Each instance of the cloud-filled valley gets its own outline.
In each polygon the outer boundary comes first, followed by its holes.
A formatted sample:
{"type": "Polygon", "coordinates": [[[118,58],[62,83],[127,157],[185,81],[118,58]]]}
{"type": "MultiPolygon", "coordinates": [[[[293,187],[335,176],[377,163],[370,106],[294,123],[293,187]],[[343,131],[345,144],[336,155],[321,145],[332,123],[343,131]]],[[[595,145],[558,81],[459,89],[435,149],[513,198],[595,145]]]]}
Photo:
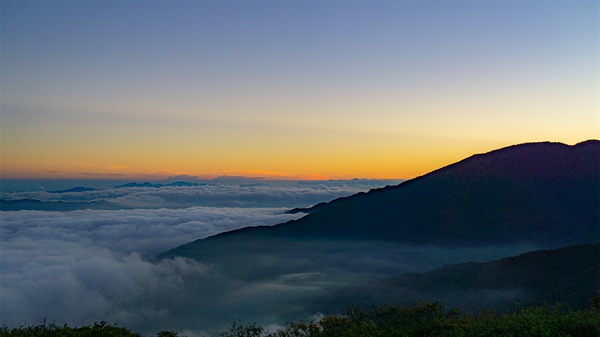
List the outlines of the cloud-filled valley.
{"type": "Polygon", "coordinates": [[[270,225],[298,217],[299,215],[284,214],[285,209],[214,208],[195,207],[186,209],[177,209],[52,212],[31,211],[1,212],[1,251],[3,271],[0,280],[2,302],[1,313],[3,324],[13,325],[38,323],[44,318],[61,323],[80,324],[101,320],[141,326],[146,322],[159,319],[168,326],[169,318],[188,298],[199,300],[207,296],[217,296],[212,292],[203,292],[201,296],[186,292],[199,290],[194,285],[200,284],[202,289],[222,283],[215,268],[187,259],[179,258],[150,262],[153,255],[189,241],[244,226],[270,225]]]}
{"type": "Polygon", "coordinates": [[[122,324],[149,334],[165,329],[175,330],[190,326],[197,329],[214,328],[253,310],[253,306],[273,305],[287,295],[293,303],[300,297],[319,295],[332,281],[317,273],[294,274],[253,282],[243,281],[228,275],[218,266],[179,257],[157,261],[155,255],[182,244],[222,232],[248,226],[272,225],[299,218],[303,214],[285,214],[289,208],[309,205],[363,190],[367,185],[354,182],[287,184],[266,182],[257,184],[151,188],[120,188],[68,193],[29,192],[5,193],[4,198],[35,198],[46,201],[63,201],[72,202],[110,200],[124,209],[112,210],[80,210],[65,212],[35,211],[0,211],[0,253],[3,271],[0,280],[1,313],[2,323],[11,326],[39,323],[44,318],[59,323],[86,324],[101,320],[122,324]],[[217,205],[226,207],[197,206],[185,208],[164,208],[170,205],[188,205],[192,204],[217,205]],[[288,207],[260,207],[275,204],[288,207]],[[131,208],[143,205],[145,209],[131,208]]]}
{"type": "Polygon", "coordinates": [[[282,324],[287,320],[319,314],[315,303],[332,292],[362,281],[407,272],[424,271],[442,264],[457,261],[492,259],[531,248],[500,247],[486,251],[435,247],[413,247],[373,242],[281,242],[262,247],[259,241],[253,255],[241,258],[235,254],[241,243],[234,243],[229,251],[215,260],[207,256],[206,261],[177,257],[156,260],[155,255],[188,242],[233,229],[250,226],[272,225],[300,218],[303,214],[286,214],[289,208],[309,205],[366,188],[361,186],[336,182],[332,184],[268,184],[149,188],[123,188],[70,193],[20,192],[19,196],[68,201],[117,200],[126,209],[108,210],[80,210],[65,212],[35,211],[0,211],[1,256],[3,272],[0,277],[1,315],[6,325],[37,324],[44,318],[59,324],[89,324],[100,320],[124,325],[149,335],[162,330],[178,330],[192,336],[226,327],[229,321],[238,319],[258,321],[265,324],[282,324]],[[200,202],[231,207],[154,208],[166,202],[188,204],[200,202]],[[280,208],[247,207],[274,203],[288,205],[280,208]],[[155,206],[145,209],[127,208],[141,204],[155,206]]]}
{"type": "Polygon", "coordinates": [[[335,290],[363,280],[395,275],[404,272],[424,271],[446,263],[479,259],[492,259],[527,250],[532,247],[500,247],[488,250],[435,247],[414,247],[368,242],[281,242],[277,245],[271,245],[262,254],[258,242],[255,255],[242,258],[235,255],[237,244],[231,247],[230,253],[219,257],[224,264],[211,260],[201,261],[180,257],[155,260],[152,256],[175,246],[220,232],[246,226],[270,225],[298,218],[302,214],[285,214],[283,208],[216,208],[195,207],[186,209],[122,210],[115,211],[95,210],[64,212],[48,212],[34,211],[2,212],[1,252],[3,271],[0,279],[3,323],[8,325],[37,324],[44,318],[62,324],[87,324],[101,320],[124,325],[148,335],[163,330],[189,329],[185,333],[191,336],[227,326],[227,320],[255,320],[265,324],[281,324],[290,319],[318,314],[314,303],[335,290]]]}

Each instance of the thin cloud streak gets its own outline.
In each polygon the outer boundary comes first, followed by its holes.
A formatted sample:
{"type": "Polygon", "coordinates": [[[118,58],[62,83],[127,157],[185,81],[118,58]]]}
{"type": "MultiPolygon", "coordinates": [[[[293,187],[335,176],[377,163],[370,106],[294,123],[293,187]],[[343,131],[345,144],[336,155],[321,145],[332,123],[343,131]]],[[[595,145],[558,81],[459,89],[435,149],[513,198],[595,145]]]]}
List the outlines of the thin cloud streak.
{"type": "Polygon", "coordinates": [[[128,168],[128,166],[122,165],[111,165],[106,167],[104,167],[108,170],[123,170],[128,168]]]}

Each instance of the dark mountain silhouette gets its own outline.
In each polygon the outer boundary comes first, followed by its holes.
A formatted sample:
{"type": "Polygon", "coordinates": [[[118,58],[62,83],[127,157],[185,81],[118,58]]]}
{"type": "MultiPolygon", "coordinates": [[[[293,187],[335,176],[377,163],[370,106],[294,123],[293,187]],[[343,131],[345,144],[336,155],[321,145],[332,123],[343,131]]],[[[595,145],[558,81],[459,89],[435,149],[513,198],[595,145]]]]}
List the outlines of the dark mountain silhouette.
{"type": "Polygon", "coordinates": [[[446,306],[457,306],[470,310],[507,308],[517,302],[528,303],[564,301],[577,305],[593,296],[589,292],[598,289],[598,246],[594,245],[570,250],[533,253],[491,263],[483,263],[535,250],[598,242],[600,228],[600,141],[594,140],[572,146],[556,143],[538,143],[517,145],[474,156],[398,185],[374,190],[335,200],[303,211],[310,213],[300,219],[273,226],[251,227],[223,233],[183,245],[162,254],[158,258],[178,256],[190,257],[215,268],[223,279],[239,288],[249,287],[254,291],[265,290],[260,299],[268,298],[270,305],[256,306],[256,311],[268,313],[291,307],[307,312],[335,313],[357,305],[405,304],[415,301],[440,301],[446,306]],[[468,262],[478,262],[436,269],[444,265],[468,262]]]}
{"type": "Polygon", "coordinates": [[[80,186],[72,188],[69,189],[52,191],[48,191],[48,193],[53,193],[57,194],[66,193],[85,192],[99,190],[97,189],[80,186]]]}
{"type": "Polygon", "coordinates": [[[368,308],[376,303],[407,304],[414,301],[439,300],[445,304],[469,310],[481,309],[489,305],[491,294],[496,294],[496,302],[503,302],[501,306],[510,307],[517,301],[524,306],[531,305],[553,304],[559,302],[564,303],[576,308],[584,308],[600,289],[600,243],[577,245],[559,249],[535,251],[486,263],[473,262],[444,266],[425,273],[411,273],[387,280],[364,285],[339,289],[320,299],[320,309],[326,308],[326,312],[334,312],[345,309],[344,305],[360,305],[368,308]]]}
{"type": "Polygon", "coordinates": [[[211,182],[220,183],[240,183],[259,182],[264,180],[264,178],[262,177],[256,177],[236,176],[232,176],[224,175],[222,176],[216,177],[210,180],[211,182]]]}
{"type": "Polygon", "coordinates": [[[115,207],[110,205],[104,201],[84,202],[47,201],[42,201],[35,199],[26,199],[8,200],[0,199],[0,210],[5,211],[35,210],[52,211],[69,211],[85,209],[111,209],[115,207]]]}
{"type": "Polygon", "coordinates": [[[531,143],[512,146],[471,157],[398,185],[369,191],[315,206],[304,218],[271,227],[250,227],[221,234],[180,247],[179,251],[196,249],[210,241],[224,242],[228,240],[240,241],[262,238],[377,240],[416,244],[476,245],[530,242],[546,247],[558,247],[571,244],[595,242],[600,238],[600,141],[590,140],[571,146],[559,143],[531,143]]]}
{"type": "Polygon", "coordinates": [[[138,188],[142,187],[149,188],[158,188],[164,186],[161,184],[153,184],[148,182],[140,183],[135,182],[131,182],[131,183],[122,184],[122,185],[115,186],[112,188],[138,188]]]}
{"type": "Polygon", "coordinates": [[[416,290],[427,291],[443,291],[447,289],[461,289],[467,291],[486,289],[517,289],[526,291],[529,295],[528,302],[539,304],[544,301],[551,303],[562,301],[578,307],[584,307],[587,303],[600,289],[600,244],[577,245],[559,249],[535,251],[487,263],[469,263],[447,266],[422,274],[408,274],[388,282],[396,287],[408,287],[416,290]]]}
{"type": "Polygon", "coordinates": [[[163,187],[168,186],[189,187],[194,186],[204,186],[208,184],[204,183],[194,183],[182,181],[175,181],[177,182],[167,183],[169,184],[164,184],[163,187]]]}
{"type": "Polygon", "coordinates": [[[519,145],[472,157],[397,186],[373,191],[352,197],[336,200],[295,222],[279,226],[272,231],[287,235],[310,235],[391,240],[402,242],[437,243],[482,243],[524,241],[547,241],[584,242],[598,239],[600,218],[599,202],[600,190],[600,142],[590,141],[572,147],[561,144],[548,143],[519,145]]]}
{"type": "Polygon", "coordinates": [[[193,183],[189,182],[182,181],[179,181],[170,183],[167,184],[146,182],[142,183],[133,182],[120,185],[113,187],[114,188],[157,188],[174,186],[183,187],[195,186],[206,185],[206,184],[193,183]]]}

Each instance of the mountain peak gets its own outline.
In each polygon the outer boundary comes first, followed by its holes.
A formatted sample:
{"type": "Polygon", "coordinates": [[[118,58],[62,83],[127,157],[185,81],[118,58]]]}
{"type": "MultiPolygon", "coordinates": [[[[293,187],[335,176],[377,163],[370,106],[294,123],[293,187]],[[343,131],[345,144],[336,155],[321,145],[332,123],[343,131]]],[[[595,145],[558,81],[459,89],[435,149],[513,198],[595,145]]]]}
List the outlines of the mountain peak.
{"type": "Polygon", "coordinates": [[[590,140],[572,146],[553,142],[519,144],[476,155],[401,184],[335,200],[319,207],[303,218],[262,230],[245,230],[238,233],[246,235],[384,240],[411,243],[459,244],[463,245],[520,242],[535,242],[550,246],[598,240],[600,217],[600,140],[590,140]]]}

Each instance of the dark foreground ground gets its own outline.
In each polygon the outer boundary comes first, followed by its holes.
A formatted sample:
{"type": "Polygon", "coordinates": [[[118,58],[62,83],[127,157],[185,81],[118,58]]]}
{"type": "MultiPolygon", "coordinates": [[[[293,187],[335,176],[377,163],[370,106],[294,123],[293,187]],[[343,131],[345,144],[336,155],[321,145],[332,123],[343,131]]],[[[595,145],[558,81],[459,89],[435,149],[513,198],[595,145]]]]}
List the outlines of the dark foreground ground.
{"type": "MultiPolygon", "coordinates": [[[[213,335],[224,337],[329,337],[346,336],[350,337],[385,336],[403,336],[407,337],[436,336],[460,337],[481,336],[513,336],[528,337],[557,336],[590,337],[600,336],[600,295],[592,299],[586,309],[574,310],[563,304],[536,306],[525,308],[515,307],[512,311],[500,314],[493,311],[484,311],[476,315],[469,313],[460,313],[452,309],[447,310],[437,303],[415,304],[409,307],[388,306],[376,307],[369,311],[350,309],[344,315],[328,316],[308,322],[291,322],[285,327],[273,331],[269,331],[255,323],[232,322],[229,330],[216,332],[213,335]]],[[[11,329],[4,327],[0,330],[0,336],[61,336],[100,337],[107,336],[142,337],[139,333],[132,332],[126,328],[101,322],[90,326],[75,327],[63,326],[43,322],[35,326],[25,326],[11,329]]],[[[154,336],[159,337],[168,337],[183,336],[174,331],[161,331],[154,336]]]]}

